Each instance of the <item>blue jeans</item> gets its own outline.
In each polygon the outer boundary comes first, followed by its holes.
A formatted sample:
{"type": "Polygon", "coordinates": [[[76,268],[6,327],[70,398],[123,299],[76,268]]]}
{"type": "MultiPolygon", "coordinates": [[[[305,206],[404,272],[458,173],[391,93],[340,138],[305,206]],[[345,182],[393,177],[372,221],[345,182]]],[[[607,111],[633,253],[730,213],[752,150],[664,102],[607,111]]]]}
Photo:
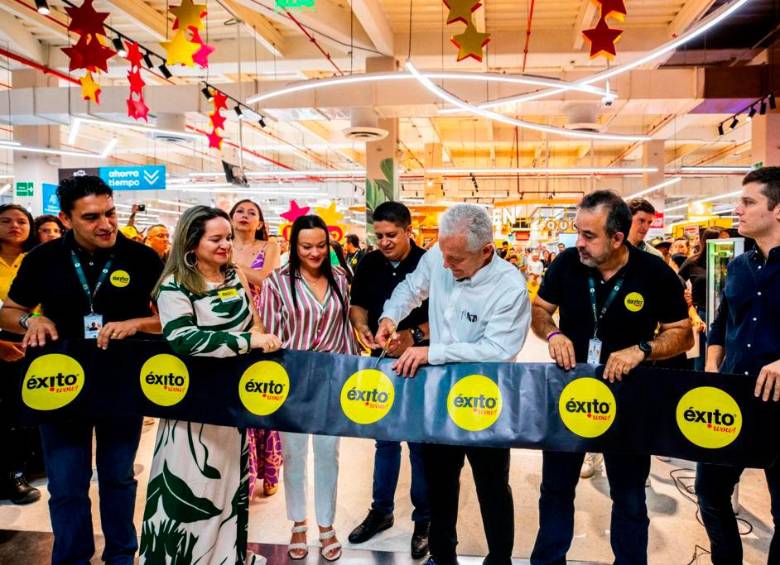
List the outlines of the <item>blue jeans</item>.
{"type": "MultiPolygon", "coordinates": [[[[394,510],[394,498],[399,475],[401,459],[401,442],[387,441],[376,441],[373,483],[373,495],[372,510],[385,515],[391,515],[394,510]]],[[[411,484],[410,495],[413,506],[412,521],[417,522],[430,521],[430,507],[427,484],[421,450],[421,444],[408,443],[411,467],[411,484]]]]}
{"type": "MultiPolygon", "coordinates": [[[[713,565],[724,565],[741,564],[743,560],[742,545],[735,516],[732,508],[731,499],[734,489],[739,480],[744,468],[722,465],[698,463],[695,487],[701,514],[711,545],[711,557],[713,565]]],[[[777,531],[780,524],[780,463],[771,468],[765,469],[765,473],[771,502],[771,510],[774,526],[774,532],[769,551],[767,563],[772,564],[780,563],[780,536],[777,531]]]]}
{"type": "MultiPolygon", "coordinates": [[[[610,537],[616,565],[647,565],[648,532],[649,522],[646,505],[645,484],[650,468],[650,456],[621,453],[605,453],[604,457],[612,502],[610,537]]],[[[544,452],[543,456],[543,472],[539,505],[540,525],[531,559],[531,565],[565,565],[567,553],[573,537],[575,492],[585,453],[544,452]]]]}
{"type": "Polygon", "coordinates": [[[94,428],[97,442],[96,456],[102,529],[105,537],[105,546],[102,559],[112,565],[131,565],[138,546],[133,520],[136,491],[133,466],[142,428],[142,416],[130,416],[87,422],[66,422],[54,424],[41,424],[40,429],[50,495],[49,505],[54,538],[52,565],[87,565],[95,552],[89,491],[92,469],[92,434],[94,428]]]}

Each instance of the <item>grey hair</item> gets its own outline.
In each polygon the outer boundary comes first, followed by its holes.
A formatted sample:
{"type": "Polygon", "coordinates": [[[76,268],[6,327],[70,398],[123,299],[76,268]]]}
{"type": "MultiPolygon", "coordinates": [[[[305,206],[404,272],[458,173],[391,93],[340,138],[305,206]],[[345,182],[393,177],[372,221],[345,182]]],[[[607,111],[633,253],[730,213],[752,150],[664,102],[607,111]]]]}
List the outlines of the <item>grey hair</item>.
{"type": "Polygon", "coordinates": [[[477,251],[486,245],[492,243],[493,235],[493,225],[487,212],[483,207],[473,204],[462,203],[452,206],[440,217],[439,226],[439,238],[455,235],[465,235],[467,243],[467,249],[472,252],[477,251]]]}

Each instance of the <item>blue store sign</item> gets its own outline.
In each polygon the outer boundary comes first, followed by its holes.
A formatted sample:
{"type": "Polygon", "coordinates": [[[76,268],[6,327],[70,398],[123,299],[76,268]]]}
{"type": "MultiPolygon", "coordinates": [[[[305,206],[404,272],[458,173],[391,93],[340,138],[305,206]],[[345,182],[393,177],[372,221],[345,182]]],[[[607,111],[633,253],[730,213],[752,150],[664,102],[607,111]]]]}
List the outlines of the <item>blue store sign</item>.
{"type": "Polygon", "coordinates": [[[59,201],[56,192],[59,185],[47,183],[42,183],[42,208],[43,214],[58,215],[60,211],[59,201]]]}
{"type": "Polygon", "coordinates": [[[116,191],[157,190],[162,190],[166,188],[166,168],[162,165],[151,165],[145,166],[103,167],[99,167],[98,172],[101,179],[110,187],[116,191]]]}

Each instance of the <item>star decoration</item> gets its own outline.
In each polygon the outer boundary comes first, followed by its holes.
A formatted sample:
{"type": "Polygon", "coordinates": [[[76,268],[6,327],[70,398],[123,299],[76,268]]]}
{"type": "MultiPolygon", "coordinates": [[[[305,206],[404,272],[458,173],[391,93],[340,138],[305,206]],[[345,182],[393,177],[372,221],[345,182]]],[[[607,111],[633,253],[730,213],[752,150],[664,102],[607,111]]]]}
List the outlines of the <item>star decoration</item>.
{"type": "Polygon", "coordinates": [[[225,119],[227,118],[218,111],[217,112],[213,112],[209,114],[209,116],[213,129],[224,129],[225,119]]]}
{"type": "Polygon", "coordinates": [[[100,85],[94,81],[93,77],[91,72],[87,71],[85,75],[80,80],[83,100],[90,100],[98,104],[99,104],[99,98],[101,91],[100,85]]]}
{"type": "Polygon", "coordinates": [[[625,5],[624,0],[597,0],[601,7],[601,17],[605,19],[609,17],[613,17],[622,22],[627,12],[625,5]]]}
{"type": "Polygon", "coordinates": [[[217,112],[221,109],[227,109],[227,101],[228,99],[226,95],[220,91],[216,90],[213,93],[212,104],[213,102],[214,111],[217,112]]]}
{"type": "Polygon", "coordinates": [[[490,40],[490,34],[478,32],[473,25],[469,25],[463,33],[455,35],[451,38],[452,43],[459,49],[457,59],[458,63],[466,58],[470,57],[480,62],[482,61],[483,53],[482,51],[484,47],[490,40]]]}
{"type": "Polygon", "coordinates": [[[446,23],[449,24],[457,22],[462,22],[468,25],[472,22],[472,18],[471,14],[481,6],[480,2],[476,0],[444,0],[444,3],[449,9],[446,23]]]}
{"type": "Polygon", "coordinates": [[[309,214],[311,207],[300,207],[295,200],[290,200],[290,208],[285,212],[280,214],[280,218],[281,217],[287,220],[292,223],[299,217],[309,214]]]}
{"type": "Polygon", "coordinates": [[[198,29],[204,29],[204,24],[201,18],[205,15],[207,6],[204,4],[195,4],[190,0],[182,0],[181,5],[169,7],[169,11],[175,15],[177,21],[176,25],[180,28],[184,29],[191,27],[198,29]]]}
{"type": "Polygon", "coordinates": [[[108,17],[109,13],[95,11],[92,5],[92,0],[85,0],[80,7],[74,7],[68,6],[65,9],[71,20],[67,30],[83,36],[98,34],[105,35],[104,24],[105,19],[108,17]]]}
{"type": "Polygon", "coordinates": [[[107,73],[107,60],[115,55],[115,51],[103,45],[96,38],[100,36],[91,36],[85,35],[80,37],[78,41],[75,45],[62,48],[62,51],[70,58],[69,67],[70,71],[81,69],[86,69],[94,72],[99,68],[107,73]]]}
{"type": "Polygon", "coordinates": [[[127,53],[126,58],[129,63],[131,67],[141,67],[142,57],[143,57],[138,45],[136,42],[127,42],[127,53]]]}
{"type": "Polygon", "coordinates": [[[317,207],[315,210],[316,214],[319,215],[328,226],[338,226],[344,217],[344,215],[336,210],[336,202],[332,200],[328,207],[317,207]]]}
{"type": "Polygon", "coordinates": [[[135,100],[132,95],[127,100],[127,106],[128,116],[137,120],[139,119],[143,119],[148,122],[148,115],[149,109],[144,100],[143,97],[135,100]]]}
{"type": "Polygon", "coordinates": [[[214,148],[220,150],[223,142],[223,138],[216,130],[212,130],[207,136],[209,143],[208,148],[214,148]]]}
{"type": "Polygon", "coordinates": [[[159,43],[166,51],[167,56],[166,65],[172,65],[179,64],[190,67],[194,66],[193,55],[199,50],[201,46],[188,40],[184,32],[180,29],[174,36],[172,40],[159,43]]]}
{"type": "Polygon", "coordinates": [[[624,30],[609,28],[602,14],[595,28],[589,29],[582,32],[584,36],[590,43],[590,58],[592,59],[602,54],[609,59],[614,58],[616,54],[615,44],[622,35],[624,30]]]}
{"type": "Polygon", "coordinates": [[[130,84],[130,92],[134,94],[140,94],[142,90],[146,83],[141,76],[140,71],[137,67],[132,70],[128,72],[127,77],[130,84]]]}
{"type": "Polygon", "coordinates": [[[199,44],[200,48],[193,56],[193,61],[199,66],[204,69],[208,68],[208,57],[215,49],[215,47],[204,42],[200,36],[199,32],[194,28],[190,28],[192,35],[192,42],[199,44]]]}

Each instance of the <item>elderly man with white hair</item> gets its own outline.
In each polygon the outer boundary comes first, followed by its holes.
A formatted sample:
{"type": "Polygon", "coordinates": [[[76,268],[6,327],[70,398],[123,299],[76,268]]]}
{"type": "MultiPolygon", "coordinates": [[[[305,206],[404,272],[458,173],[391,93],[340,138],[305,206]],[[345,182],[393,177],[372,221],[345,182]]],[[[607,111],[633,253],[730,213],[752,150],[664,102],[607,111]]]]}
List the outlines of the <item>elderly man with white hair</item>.
{"type": "MultiPolygon", "coordinates": [[[[512,265],[497,256],[492,241],[492,223],[485,209],[471,204],[458,204],[446,211],[440,219],[438,244],[423,256],[415,271],[397,286],[384,308],[376,338],[381,347],[391,337],[397,324],[425,299],[429,299],[430,347],[409,347],[392,367],[402,376],[414,376],[419,366],[426,364],[437,365],[453,362],[512,362],[525,342],[530,322],[530,304],[524,282],[512,265]]],[[[489,550],[485,565],[510,565],[514,534],[514,513],[511,489],[509,485],[509,449],[425,444],[423,450],[423,458],[430,491],[431,517],[429,544],[431,556],[427,564],[448,565],[457,563],[457,520],[460,473],[466,456],[472,468],[489,550]]]]}

